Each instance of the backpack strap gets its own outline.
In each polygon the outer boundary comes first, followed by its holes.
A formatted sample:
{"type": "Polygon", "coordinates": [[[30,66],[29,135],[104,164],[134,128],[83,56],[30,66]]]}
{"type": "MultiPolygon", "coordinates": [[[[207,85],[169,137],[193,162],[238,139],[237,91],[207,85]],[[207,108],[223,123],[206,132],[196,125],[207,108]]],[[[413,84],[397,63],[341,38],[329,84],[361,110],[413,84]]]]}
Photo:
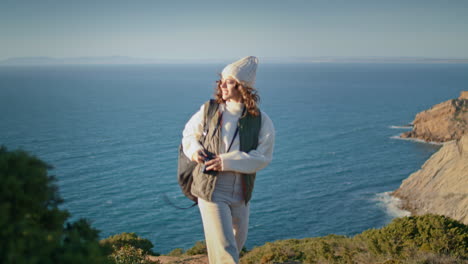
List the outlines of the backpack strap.
{"type": "Polygon", "coordinates": [[[213,99],[211,99],[205,103],[204,106],[204,114],[203,129],[203,133],[202,137],[204,137],[207,135],[209,128],[208,124],[209,122],[214,116],[218,110],[219,108],[219,104],[213,99]]]}

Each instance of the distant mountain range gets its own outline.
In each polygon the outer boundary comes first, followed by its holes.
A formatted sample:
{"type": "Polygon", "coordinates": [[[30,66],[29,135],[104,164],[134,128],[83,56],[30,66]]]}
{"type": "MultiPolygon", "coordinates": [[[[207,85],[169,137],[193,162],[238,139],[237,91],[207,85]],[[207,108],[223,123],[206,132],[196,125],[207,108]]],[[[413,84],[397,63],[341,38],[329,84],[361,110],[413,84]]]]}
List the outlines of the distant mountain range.
{"type": "MultiPolygon", "coordinates": [[[[227,63],[231,60],[221,59],[207,59],[203,60],[191,59],[162,59],[140,58],[121,56],[105,56],[103,57],[76,57],[64,58],[42,57],[13,57],[0,61],[0,65],[55,65],[78,64],[166,64],[196,64],[219,63],[227,63]]],[[[323,56],[321,57],[267,57],[261,58],[263,63],[468,63],[468,59],[438,58],[406,57],[341,57],[323,56]]]]}

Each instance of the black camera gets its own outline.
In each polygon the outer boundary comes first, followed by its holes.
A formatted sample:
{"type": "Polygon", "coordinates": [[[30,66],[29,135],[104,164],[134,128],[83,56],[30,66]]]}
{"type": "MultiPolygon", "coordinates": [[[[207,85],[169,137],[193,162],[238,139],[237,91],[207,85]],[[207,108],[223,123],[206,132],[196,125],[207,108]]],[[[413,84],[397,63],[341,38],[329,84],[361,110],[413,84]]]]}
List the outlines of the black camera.
{"type": "MultiPolygon", "coordinates": [[[[209,161],[215,158],[216,155],[208,151],[205,151],[206,155],[205,160],[204,158],[205,164],[208,160],[209,161]]],[[[215,172],[211,170],[206,170],[206,167],[204,163],[202,169],[203,169],[203,173],[208,174],[212,174],[215,172]]]]}

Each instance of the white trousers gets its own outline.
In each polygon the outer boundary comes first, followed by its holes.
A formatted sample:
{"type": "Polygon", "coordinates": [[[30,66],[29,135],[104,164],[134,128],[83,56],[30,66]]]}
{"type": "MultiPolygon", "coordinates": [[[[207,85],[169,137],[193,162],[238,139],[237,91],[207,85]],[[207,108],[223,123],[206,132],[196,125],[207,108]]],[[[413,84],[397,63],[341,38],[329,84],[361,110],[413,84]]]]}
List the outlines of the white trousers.
{"type": "Polygon", "coordinates": [[[213,203],[202,199],[198,199],[198,203],[202,219],[207,247],[209,262],[211,264],[231,264],[239,262],[239,253],[242,249],[247,239],[249,216],[249,203],[245,204],[244,200],[229,199],[228,195],[220,198],[218,194],[217,199],[213,199],[213,203]]]}

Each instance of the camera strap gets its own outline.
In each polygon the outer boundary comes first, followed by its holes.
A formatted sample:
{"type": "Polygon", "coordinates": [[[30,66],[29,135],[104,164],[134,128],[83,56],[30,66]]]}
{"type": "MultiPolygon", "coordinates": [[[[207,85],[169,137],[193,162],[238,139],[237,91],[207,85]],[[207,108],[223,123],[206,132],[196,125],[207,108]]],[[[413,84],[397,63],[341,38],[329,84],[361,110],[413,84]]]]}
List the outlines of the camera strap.
{"type": "Polygon", "coordinates": [[[235,138],[237,135],[239,129],[239,125],[237,125],[234,135],[229,146],[229,147],[226,152],[227,153],[229,152],[231,148],[235,138]]]}

